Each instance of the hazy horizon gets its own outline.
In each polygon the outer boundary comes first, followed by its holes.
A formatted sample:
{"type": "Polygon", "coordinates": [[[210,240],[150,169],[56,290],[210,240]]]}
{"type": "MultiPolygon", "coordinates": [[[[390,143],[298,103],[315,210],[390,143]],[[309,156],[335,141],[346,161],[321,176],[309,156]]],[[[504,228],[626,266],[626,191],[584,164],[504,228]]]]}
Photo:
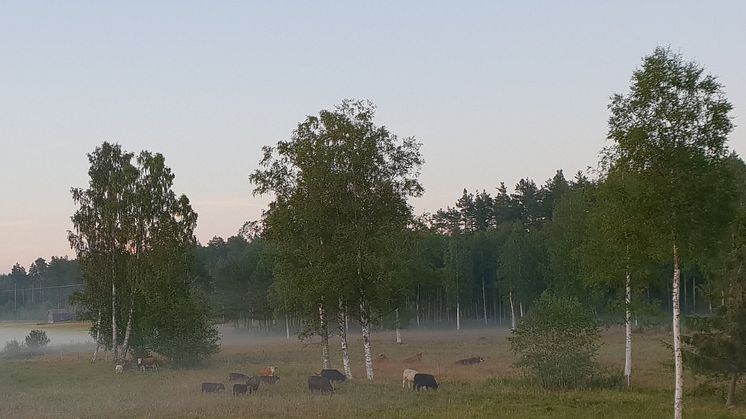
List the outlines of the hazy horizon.
{"type": "Polygon", "coordinates": [[[132,153],[145,149],[162,153],[175,175],[175,191],[188,195],[198,216],[197,238],[204,244],[213,236],[233,236],[245,221],[258,219],[268,199],[252,197],[248,177],[259,163],[261,147],[288,138],[298,122],[347,98],[368,99],[378,105],[377,122],[401,137],[413,136],[422,142],[424,197],[412,201],[417,214],[454,204],[463,189],[494,191],[501,181],[511,189],[520,178],[530,177],[540,184],[561,168],[570,179],[576,171],[595,166],[606,136],[609,95],[627,90],[632,72],[657,45],[669,46],[718,76],[734,109],[735,128],[729,140],[732,151],[746,151],[746,128],[741,126],[746,104],[746,55],[741,44],[746,37],[746,3],[734,1],[713,3],[667,1],[616,4],[577,2],[571,7],[550,1],[525,4],[422,2],[331,3],[224,3],[166,2],[117,5],[83,1],[64,3],[7,2],[0,6],[0,52],[6,59],[0,69],[0,145],[0,183],[5,198],[0,208],[0,273],[8,272],[17,261],[27,268],[36,257],[74,256],[66,239],[74,207],[69,188],[87,186],[88,153],[104,141],[116,142],[132,153]]]}

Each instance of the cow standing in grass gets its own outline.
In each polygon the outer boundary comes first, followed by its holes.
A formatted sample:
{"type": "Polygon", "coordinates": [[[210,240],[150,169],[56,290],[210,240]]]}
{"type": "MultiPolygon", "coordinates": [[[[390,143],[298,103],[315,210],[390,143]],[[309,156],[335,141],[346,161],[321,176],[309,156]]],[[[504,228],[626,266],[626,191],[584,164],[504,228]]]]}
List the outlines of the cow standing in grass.
{"type": "Polygon", "coordinates": [[[145,371],[147,369],[154,369],[156,372],[158,369],[158,359],[152,356],[150,357],[137,358],[137,363],[138,367],[141,371],[145,371]]]}
{"type": "Polygon", "coordinates": [[[411,389],[414,382],[414,376],[419,373],[415,370],[411,369],[404,369],[402,377],[402,388],[406,387],[411,389]]]}
{"type": "Polygon", "coordinates": [[[430,389],[437,390],[438,388],[438,384],[434,376],[430,374],[425,374],[419,373],[414,375],[414,390],[426,389],[430,389]]]}
{"type": "Polygon", "coordinates": [[[326,378],[321,376],[308,376],[308,387],[310,392],[319,391],[326,394],[326,393],[330,394],[334,391],[330,381],[326,378]]]}

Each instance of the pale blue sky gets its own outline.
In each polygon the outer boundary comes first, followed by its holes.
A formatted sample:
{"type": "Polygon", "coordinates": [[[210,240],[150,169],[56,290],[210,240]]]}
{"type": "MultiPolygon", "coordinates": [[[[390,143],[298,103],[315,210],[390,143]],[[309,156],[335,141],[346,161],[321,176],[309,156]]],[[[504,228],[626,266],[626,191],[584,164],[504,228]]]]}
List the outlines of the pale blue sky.
{"type": "MultiPolygon", "coordinates": [[[[146,149],[163,153],[176,175],[176,190],[188,194],[200,216],[197,233],[200,240],[234,234],[244,220],[257,219],[267,200],[252,198],[247,177],[257,166],[261,146],[286,138],[300,119],[347,98],[371,99],[379,106],[378,120],[400,136],[414,136],[423,142],[425,196],[413,202],[419,213],[452,204],[464,188],[493,190],[500,180],[511,186],[522,176],[542,182],[561,167],[569,174],[596,164],[598,150],[605,144],[608,95],[626,90],[633,69],[658,45],[669,45],[719,76],[734,107],[735,124],[742,126],[746,104],[746,2],[656,1],[624,2],[475,2],[392,1],[360,2],[185,2],[62,2],[0,1],[0,272],[8,271],[16,260],[27,267],[38,256],[71,254],[65,235],[74,208],[68,189],[87,184],[87,153],[103,140],[118,142],[131,151],[146,149]]],[[[746,129],[738,126],[731,137],[731,148],[746,152],[746,129]]]]}

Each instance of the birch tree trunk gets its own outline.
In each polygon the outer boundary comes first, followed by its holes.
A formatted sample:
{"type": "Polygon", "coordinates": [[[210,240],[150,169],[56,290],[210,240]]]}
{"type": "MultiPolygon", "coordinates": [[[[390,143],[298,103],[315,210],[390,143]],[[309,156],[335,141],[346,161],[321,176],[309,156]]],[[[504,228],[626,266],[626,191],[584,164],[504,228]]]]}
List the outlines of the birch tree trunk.
{"type": "Polygon", "coordinates": [[[675,369],[675,385],[674,408],[674,419],[681,419],[683,407],[683,370],[681,346],[680,315],[680,264],[678,248],[675,242],[673,245],[673,258],[674,266],[672,290],[673,332],[673,338],[675,369]]]}
{"type": "Polygon", "coordinates": [[[337,320],[341,344],[342,357],[344,372],[347,379],[351,379],[353,378],[352,374],[347,341],[347,329],[346,320],[347,316],[341,298],[339,301],[339,310],[337,316],[337,320]]]}
{"type": "Polygon", "coordinates": [[[130,304],[130,307],[128,313],[128,319],[126,327],[125,334],[122,347],[121,356],[123,360],[126,359],[129,348],[129,341],[131,333],[133,318],[134,294],[133,295],[133,299],[130,304]]]}
{"type": "Polygon", "coordinates": [[[515,330],[516,328],[516,320],[514,304],[512,294],[512,290],[509,291],[509,292],[510,314],[511,312],[511,330],[515,330]]]}
{"type": "Polygon", "coordinates": [[[395,329],[396,341],[397,344],[401,344],[402,342],[400,328],[399,310],[398,307],[395,311],[396,331],[395,329]]]}
{"type": "Polygon", "coordinates": [[[289,340],[290,340],[290,330],[289,319],[286,315],[285,319],[286,331],[286,339],[289,340]]]}
{"type": "Polygon", "coordinates": [[[372,381],[374,376],[373,365],[373,361],[371,352],[370,331],[370,318],[369,314],[362,303],[361,305],[361,321],[363,342],[364,356],[367,379],[372,381]]]}
{"type": "Polygon", "coordinates": [[[329,369],[330,367],[329,340],[328,342],[328,327],[326,318],[326,314],[322,304],[319,304],[320,330],[322,351],[322,369],[329,369]]]}
{"type": "Polygon", "coordinates": [[[420,317],[419,302],[420,298],[419,285],[417,286],[416,305],[416,322],[418,329],[420,326],[420,317]]]}
{"type": "Polygon", "coordinates": [[[485,285],[485,281],[483,277],[482,280],[482,292],[483,306],[483,310],[484,322],[485,326],[488,326],[488,322],[487,311],[486,302],[485,285]]]}
{"type": "Polygon", "coordinates": [[[628,388],[631,388],[632,360],[632,337],[631,314],[630,306],[631,302],[631,289],[629,268],[627,269],[625,287],[625,359],[624,374],[626,383],[628,388]]]}
{"type": "Polygon", "coordinates": [[[114,363],[119,363],[119,355],[117,342],[117,338],[118,330],[117,332],[116,313],[116,286],[112,275],[112,347],[113,359],[114,363]]]}
{"type": "Polygon", "coordinates": [[[456,308],[456,327],[457,331],[460,331],[460,304],[458,300],[457,299],[456,308]]]}
{"type": "Polygon", "coordinates": [[[524,316],[524,312],[522,302],[519,302],[520,317],[522,318],[524,316]]]}
{"type": "Polygon", "coordinates": [[[101,329],[101,310],[98,310],[97,322],[96,341],[96,347],[92,358],[92,362],[96,362],[98,354],[100,349],[101,343],[101,336],[102,338],[101,329]]]}
{"type": "Polygon", "coordinates": [[[733,372],[731,375],[731,379],[730,382],[727,396],[726,407],[730,407],[735,406],[736,402],[736,388],[739,377],[738,373],[733,372]]]}

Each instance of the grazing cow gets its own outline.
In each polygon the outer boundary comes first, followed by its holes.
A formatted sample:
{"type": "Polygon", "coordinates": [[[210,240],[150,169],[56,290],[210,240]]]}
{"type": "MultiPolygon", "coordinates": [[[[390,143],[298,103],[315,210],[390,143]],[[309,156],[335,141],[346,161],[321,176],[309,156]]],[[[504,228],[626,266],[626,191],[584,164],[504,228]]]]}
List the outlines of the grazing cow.
{"type": "Polygon", "coordinates": [[[420,352],[413,356],[405,359],[404,360],[405,363],[421,363],[422,361],[422,352],[420,352]]]}
{"type": "Polygon", "coordinates": [[[246,383],[249,393],[256,393],[260,385],[261,381],[260,377],[254,376],[252,376],[247,378],[246,383]]]}
{"type": "Polygon", "coordinates": [[[124,368],[122,364],[117,364],[115,367],[115,373],[118,374],[122,374],[124,370],[124,368]]]}
{"type": "Polygon", "coordinates": [[[276,374],[276,367],[274,366],[267,366],[269,367],[264,367],[260,369],[257,373],[258,376],[275,376],[276,374]]]}
{"type": "Polygon", "coordinates": [[[470,366],[475,365],[477,365],[485,361],[483,357],[472,357],[470,358],[462,359],[457,361],[456,363],[458,364],[470,366]]]}
{"type": "Polygon", "coordinates": [[[429,374],[423,374],[419,373],[414,375],[414,390],[426,389],[430,389],[437,390],[438,386],[437,382],[434,376],[429,374]]]}
{"type": "Polygon", "coordinates": [[[201,385],[201,389],[203,393],[213,393],[226,390],[225,389],[224,384],[220,383],[202,383],[201,385]]]}
{"type": "Polygon", "coordinates": [[[326,378],[321,376],[308,376],[308,386],[309,390],[313,393],[313,392],[318,390],[322,393],[333,393],[334,390],[332,386],[330,381],[326,378]]]}
{"type": "Polygon", "coordinates": [[[151,357],[138,358],[137,361],[138,368],[142,371],[145,371],[145,369],[154,369],[156,372],[158,369],[158,359],[154,357],[150,356],[151,357]]]}
{"type": "Polygon", "coordinates": [[[322,369],[319,375],[326,378],[331,382],[338,381],[344,381],[346,380],[346,376],[339,371],[335,369],[322,369]]]}
{"type": "Polygon", "coordinates": [[[247,393],[248,388],[247,384],[241,384],[237,383],[233,385],[232,393],[234,396],[241,395],[246,395],[247,393]]]}
{"type": "Polygon", "coordinates": [[[403,371],[402,388],[406,387],[408,388],[412,388],[412,384],[414,383],[414,376],[419,373],[415,370],[411,369],[404,369],[403,371]]]}
{"type": "Polygon", "coordinates": [[[280,377],[276,376],[258,376],[259,381],[266,384],[275,384],[278,380],[279,382],[280,377]]]}
{"type": "Polygon", "coordinates": [[[248,375],[240,373],[233,372],[229,374],[229,381],[246,381],[249,377],[248,375]]]}

